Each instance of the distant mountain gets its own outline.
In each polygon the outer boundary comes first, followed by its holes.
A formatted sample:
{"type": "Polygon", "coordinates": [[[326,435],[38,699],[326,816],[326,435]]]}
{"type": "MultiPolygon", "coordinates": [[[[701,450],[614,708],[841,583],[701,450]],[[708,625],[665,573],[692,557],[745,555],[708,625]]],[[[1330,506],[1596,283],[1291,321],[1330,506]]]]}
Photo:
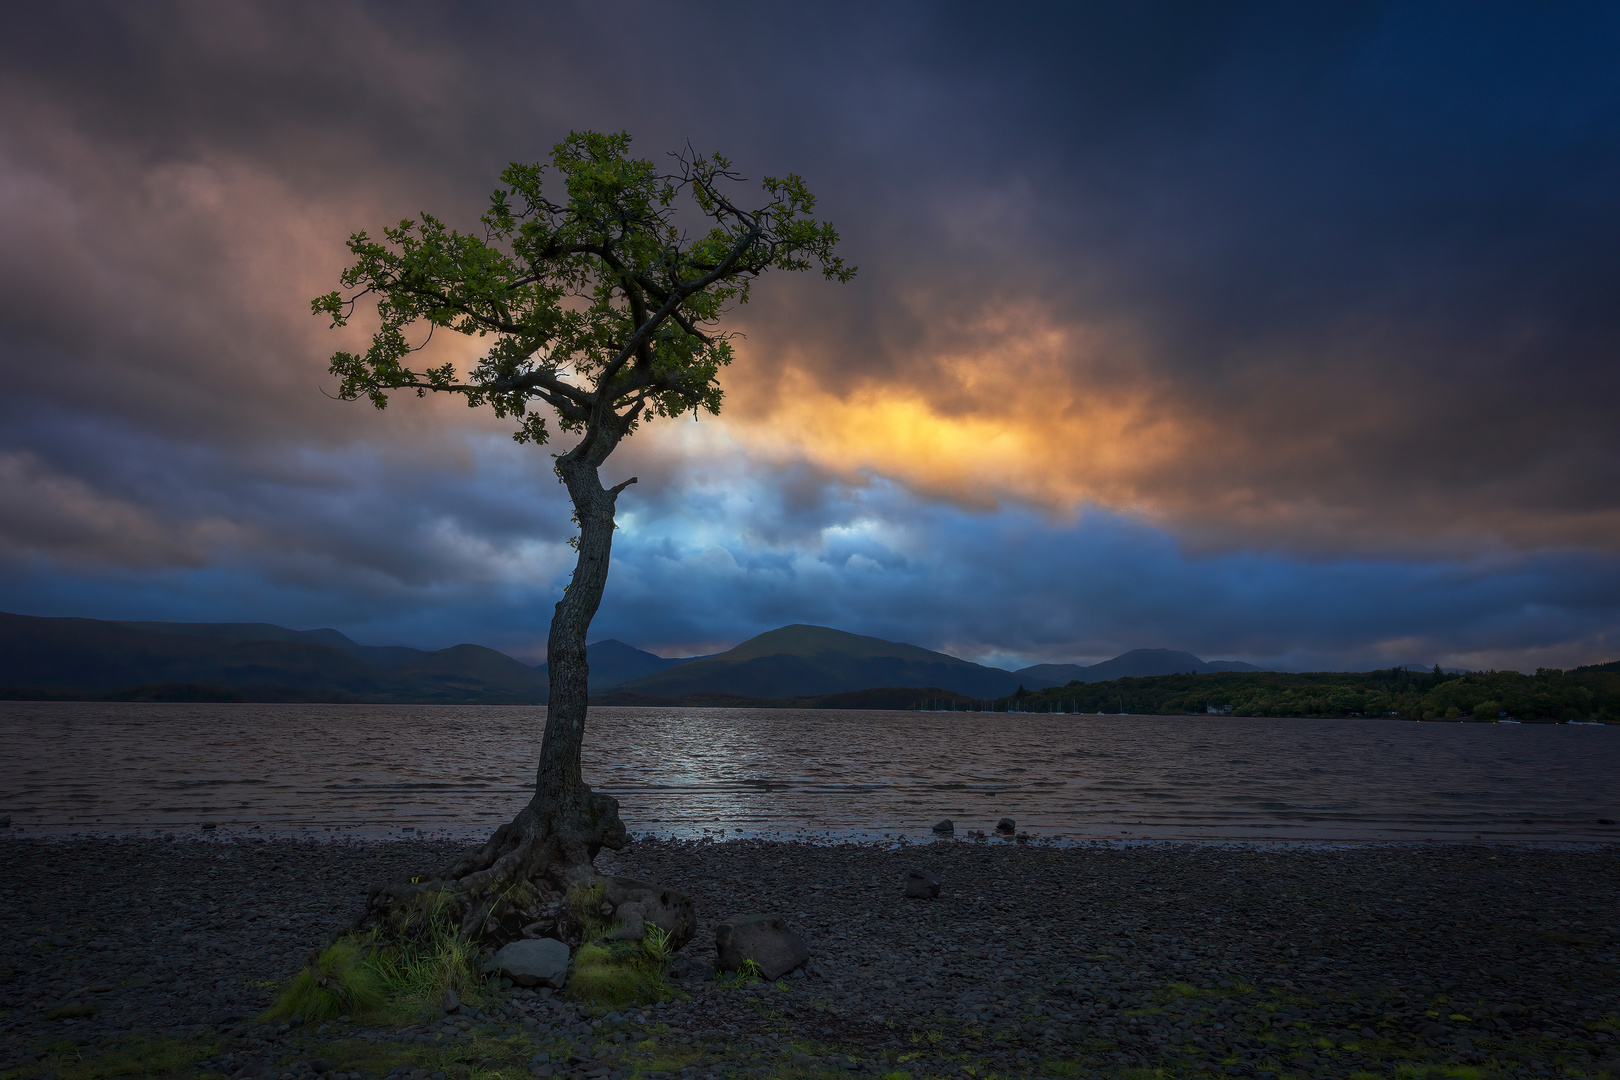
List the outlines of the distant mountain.
{"type": "Polygon", "coordinates": [[[1072,680],[1086,683],[1107,681],[1124,677],[1148,677],[1193,672],[1201,673],[1264,670],[1254,665],[1239,661],[1221,661],[1207,662],[1190,653],[1163,649],[1134,649],[1110,660],[1089,666],[1066,664],[1041,664],[1017,670],[1014,675],[1030,680],[1027,689],[1065,685],[1072,680]]]}
{"type": "Polygon", "coordinates": [[[615,692],[665,700],[685,699],[698,694],[770,699],[806,698],[874,688],[937,688],[977,698],[996,698],[1015,691],[1021,680],[1017,675],[918,647],[800,623],[761,634],[724,653],[679,664],[664,671],[630,680],[615,687],[615,692]]]}
{"type": "MultiPolygon", "coordinates": [[[[708,659],[704,656],[677,658],[665,658],[633,647],[614,639],[606,639],[587,645],[588,681],[589,692],[595,694],[626,682],[695,660],[708,659]]],[[[542,663],[535,668],[544,677],[548,677],[548,664],[542,663]]]]}
{"type": "Polygon", "coordinates": [[[162,622],[115,622],[110,625],[174,635],[209,638],[225,641],[277,641],[322,644],[339,649],[363,660],[374,667],[399,667],[427,654],[424,650],[401,646],[362,646],[335,629],[327,628],[298,631],[266,623],[184,623],[162,622]]]}
{"type": "MultiPolygon", "coordinates": [[[[362,646],[331,628],[300,631],[266,623],[120,622],[70,618],[42,618],[0,613],[0,698],[102,698],[126,700],[329,701],[544,704],[548,695],[547,666],[530,667],[494,650],[471,644],[431,652],[402,646],[362,646]]],[[[1207,662],[1189,653],[1159,649],[1137,649],[1096,665],[1037,664],[1012,673],[911,645],[800,623],[767,632],[718,655],[667,659],[609,638],[588,646],[590,692],[605,704],[764,704],[800,707],[883,707],[876,702],[908,702],[916,690],[983,700],[1065,684],[1194,672],[1253,672],[1262,668],[1234,661],[1207,662]]]]}
{"type": "Polygon", "coordinates": [[[42,618],[0,613],[0,698],[106,698],[150,700],[334,701],[533,704],[545,702],[548,684],[542,673],[493,649],[467,644],[436,651],[360,646],[335,630],[296,631],[270,624],[201,624],[117,622],[72,618],[42,618]]]}

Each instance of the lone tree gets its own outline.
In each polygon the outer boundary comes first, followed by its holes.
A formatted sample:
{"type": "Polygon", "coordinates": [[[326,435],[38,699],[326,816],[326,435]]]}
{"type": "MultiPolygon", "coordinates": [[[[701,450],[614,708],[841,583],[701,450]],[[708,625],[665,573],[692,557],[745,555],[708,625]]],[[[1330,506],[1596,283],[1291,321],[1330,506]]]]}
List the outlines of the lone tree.
{"type": "MultiPolygon", "coordinates": [[[[718,370],[732,361],[730,341],[716,325],[731,304],[747,302],[753,279],[768,270],[820,270],[826,278],[846,283],[856,271],[834,253],[839,234],[811,216],[815,200],[797,175],[764,178],[765,205],[746,210],[732,200],[741,179],[724,157],[677,153],[672,174],[630,155],[628,134],[574,133],[553,148],[550,165],[562,202],[544,194],[545,165],[514,163],[503,172],[478,235],[460,234],[427,213],[385,230],[381,242],[360,231],[347,241],[355,262],[341,276],[343,288],[313,300],[313,309],[341,328],[354,316],[357,302],[372,296],[378,325],[364,354],[337,351],[330,364],[345,400],[365,397],[382,410],[395,390],[457,394],[517,421],[516,441],[543,444],[549,440],[548,413],[577,443],[555,457],[555,471],[569,493],[578,527],[576,568],[553,615],[548,638],[550,697],[533,798],[481,847],[430,884],[461,901],[463,934],[489,933],[527,915],[547,894],[592,879],[594,855],[627,842],[616,801],[583,783],[580,761],[588,704],[586,637],[608,577],[616,498],[635,478],[604,488],[598,472],[620,442],[647,419],[721,408],[718,370]],[[461,376],[452,364],[414,369],[407,330],[417,323],[454,332],[492,339],[477,365],[461,376]]],[[[377,916],[408,901],[424,886],[403,884],[375,891],[368,907],[377,916]]]]}

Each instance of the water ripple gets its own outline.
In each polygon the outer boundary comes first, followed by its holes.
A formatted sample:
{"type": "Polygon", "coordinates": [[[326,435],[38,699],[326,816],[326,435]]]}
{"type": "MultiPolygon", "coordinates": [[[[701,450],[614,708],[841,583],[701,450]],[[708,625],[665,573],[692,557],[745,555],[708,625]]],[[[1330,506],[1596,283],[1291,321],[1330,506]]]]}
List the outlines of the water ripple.
{"type": "MultiPolygon", "coordinates": [[[[1598,818],[1619,818],[1620,728],[1183,717],[998,716],[993,738],[975,714],[691,709],[594,709],[583,756],[588,782],[621,800],[623,820],[634,831],[690,836],[760,833],[865,836],[927,835],[932,820],[951,816],[960,830],[989,830],[1005,814],[1036,835],[1120,839],[1458,840],[1602,841],[1618,836],[1598,818]]],[[[194,829],[205,818],[228,830],[396,833],[403,828],[479,837],[520,808],[532,783],[545,710],[519,707],[0,703],[0,811],[28,832],[194,829]]]]}

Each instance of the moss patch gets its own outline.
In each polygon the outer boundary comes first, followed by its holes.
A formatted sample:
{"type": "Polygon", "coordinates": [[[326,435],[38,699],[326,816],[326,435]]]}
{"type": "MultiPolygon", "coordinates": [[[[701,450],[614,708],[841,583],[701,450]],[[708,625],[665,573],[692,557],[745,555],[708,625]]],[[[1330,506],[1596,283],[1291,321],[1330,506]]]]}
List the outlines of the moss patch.
{"type": "Polygon", "coordinates": [[[625,942],[598,942],[584,945],[577,952],[566,992],[570,998],[616,1008],[637,1004],[649,1004],[673,997],[675,992],[667,977],[667,964],[639,943],[625,942]]]}

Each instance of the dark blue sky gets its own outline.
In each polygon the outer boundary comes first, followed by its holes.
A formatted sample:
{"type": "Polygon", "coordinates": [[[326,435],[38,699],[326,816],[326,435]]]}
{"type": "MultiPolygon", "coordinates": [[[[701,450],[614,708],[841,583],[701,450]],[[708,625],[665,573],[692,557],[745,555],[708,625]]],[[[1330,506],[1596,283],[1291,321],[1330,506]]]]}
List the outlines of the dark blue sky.
{"type": "Polygon", "coordinates": [[[767,277],[732,323],[742,333],[721,418],[651,425],[618,452],[607,477],[641,476],[624,498],[609,594],[594,631],[668,654],[716,650],[786,622],[818,622],[1004,664],[1099,659],[1145,645],[1301,667],[1569,665],[1620,657],[1620,14],[1611,5],[917,5],[81,3],[14,13],[0,63],[0,609],[34,614],[331,624],[363,641],[436,647],[471,640],[540,660],[550,608],[570,567],[568,512],[544,451],[513,445],[503,422],[448,402],[402,401],[383,414],[328,399],[327,357],[343,343],[308,313],[308,298],[335,286],[346,235],[425,210],[469,227],[508,160],[539,160],[570,128],[627,129],[650,158],[687,143],[728,153],[746,174],[802,173],[862,272],[852,285],[767,277]]]}

